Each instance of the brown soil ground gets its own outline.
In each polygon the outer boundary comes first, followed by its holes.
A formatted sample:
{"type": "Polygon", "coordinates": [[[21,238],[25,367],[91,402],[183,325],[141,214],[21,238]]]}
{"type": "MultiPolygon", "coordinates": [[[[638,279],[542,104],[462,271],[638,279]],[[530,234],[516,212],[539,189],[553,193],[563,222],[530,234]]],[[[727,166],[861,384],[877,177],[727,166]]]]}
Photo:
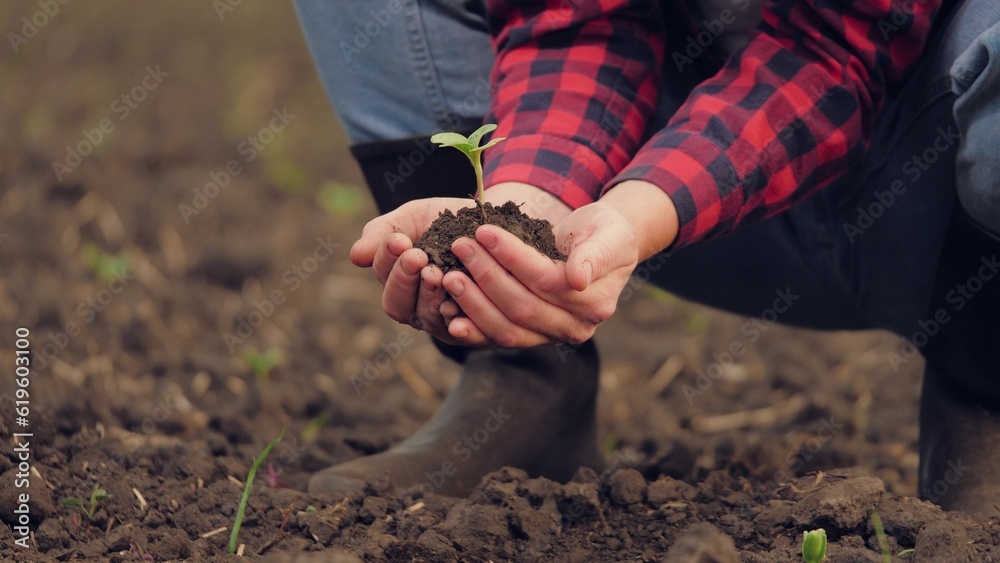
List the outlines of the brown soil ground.
{"type": "MultiPolygon", "coordinates": [[[[16,328],[29,328],[33,361],[28,428],[15,425],[13,376],[1,380],[0,559],[7,561],[129,561],[154,560],[230,561],[225,547],[251,460],[284,428],[287,436],[268,458],[278,479],[296,485],[311,471],[383,449],[411,433],[436,410],[457,376],[457,367],[440,357],[427,339],[383,317],[378,284],[347,261],[348,247],[374,209],[359,187],[360,180],[316,79],[288,3],[245,3],[219,17],[210,2],[109,4],[69,3],[15,53],[4,45],[0,70],[0,370],[14,373],[16,328]],[[17,463],[12,432],[30,430],[31,548],[14,544],[17,463]],[[85,247],[128,256],[130,275],[115,280],[87,263],[85,247]],[[61,181],[52,168],[104,123],[114,125],[61,181]],[[62,503],[66,497],[87,497],[96,485],[109,491],[91,518],[62,503]],[[254,375],[245,348],[281,351],[277,368],[254,375]],[[121,101],[159,64],[161,80],[125,113],[121,101]],[[369,370],[372,382],[357,393],[350,377],[369,370]],[[226,183],[216,194],[207,183],[226,183]]],[[[803,530],[826,527],[831,561],[880,561],[870,510],[880,513],[892,552],[916,548],[898,561],[1000,561],[1000,525],[916,501],[918,360],[893,370],[886,357],[902,343],[883,333],[813,333],[725,315],[650,290],[637,281],[597,338],[603,355],[600,419],[611,471],[598,475],[583,469],[568,485],[528,477],[513,468],[489,476],[466,500],[386,490],[379,482],[345,501],[268,485],[264,469],[254,486],[240,538],[246,556],[275,561],[795,561],[803,530]],[[747,351],[697,396],[698,379],[734,341],[747,351]]],[[[0,31],[18,31],[39,5],[23,2],[0,5],[0,31]]]]}

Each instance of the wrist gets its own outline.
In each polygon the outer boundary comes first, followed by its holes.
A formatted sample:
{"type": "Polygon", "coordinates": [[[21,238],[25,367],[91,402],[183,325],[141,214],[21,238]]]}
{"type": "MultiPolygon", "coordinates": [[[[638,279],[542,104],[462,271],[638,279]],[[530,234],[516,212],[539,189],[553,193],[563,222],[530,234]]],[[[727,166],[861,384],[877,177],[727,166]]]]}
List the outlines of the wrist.
{"type": "Polygon", "coordinates": [[[671,245],[676,238],[679,228],[678,214],[672,199],[655,184],[639,180],[627,180],[614,186],[603,195],[599,201],[610,206],[620,213],[632,224],[636,231],[640,261],[648,259],[671,245]]]}
{"type": "Polygon", "coordinates": [[[521,206],[521,211],[532,217],[545,219],[554,224],[558,223],[572,212],[571,208],[556,196],[547,191],[532,185],[518,182],[502,182],[486,188],[484,197],[485,201],[496,205],[500,205],[508,201],[512,201],[516,204],[521,206]]]}

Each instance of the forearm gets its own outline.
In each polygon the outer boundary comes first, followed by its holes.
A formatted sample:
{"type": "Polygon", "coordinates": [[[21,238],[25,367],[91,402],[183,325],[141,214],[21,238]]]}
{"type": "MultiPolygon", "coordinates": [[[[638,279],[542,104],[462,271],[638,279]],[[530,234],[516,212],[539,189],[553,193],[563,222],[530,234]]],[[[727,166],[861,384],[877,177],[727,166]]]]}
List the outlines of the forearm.
{"type": "MultiPolygon", "coordinates": [[[[620,213],[635,227],[640,261],[647,259],[671,245],[677,236],[678,226],[678,215],[672,200],[657,186],[648,182],[633,180],[618,184],[601,198],[600,202],[613,208],[620,213]]],[[[522,206],[521,210],[530,216],[549,220],[554,226],[571,214],[572,209],[557,197],[549,192],[537,187],[517,182],[509,182],[496,185],[486,190],[486,201],[498,205],[510,200],[522,206]]]]}
{"type": "Polygon", "coordinates": [[[721,72],[695,89],[664,130],[657,132],[609,186],[631,180],[642,180],[659,186],[675,202],[680,224],[676,247],[724,235],[748,223],[773,216],[837,180],[854,167],[870,141],[874,119],[887,94],[902,83],[925,46],[939,2],[933,0],[912,4],[911,24],[884,39],[878,24],[899,17],[895,3],[888,0],[823,3],[815,0],[785,0],[767,5],[762,22],[745,49],[729,61],[721,72]]]}
{"type": "Polygon", "coordinates": [[[630,180],[615,185],[599,200],[601,204],[609,205],[625,217],[636,230],[638,255],[640,263],[670,246],[678,235],[678,215],[673,202],[662,189],[651,183],[638,180],[630,180]]]}

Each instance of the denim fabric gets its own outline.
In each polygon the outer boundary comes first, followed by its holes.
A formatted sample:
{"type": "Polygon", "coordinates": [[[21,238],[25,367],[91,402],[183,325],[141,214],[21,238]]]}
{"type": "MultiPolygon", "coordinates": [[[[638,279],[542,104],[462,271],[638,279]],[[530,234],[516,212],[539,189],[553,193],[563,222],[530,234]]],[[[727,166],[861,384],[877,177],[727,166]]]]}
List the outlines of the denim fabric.
{"type": "MultiPolygon", "coordinates": [[[[1000,53],[1000,23],[996,23],[976,38],[968,49],[958,57],[951,70],[954,81],[954,90],[958,97],[954,107],[955,119],[964,136],[958,150],[956,174],[957,192],[962,206],[979,228],[1000,240],[1000,53]]],[[[996,21],[995,7],[982,6],[984,22],[996,21]]]]}
{"type": "Polygon", "coordinates": [[[304,33],[326,91],[351,141],[360,143],[412,137],[440,131],[473,129],[479,125],[490,104],[489,80],[494,58],[486,27],[485,5],[482,1],[438,0],[296,0],[295,4],[304,33]]]}

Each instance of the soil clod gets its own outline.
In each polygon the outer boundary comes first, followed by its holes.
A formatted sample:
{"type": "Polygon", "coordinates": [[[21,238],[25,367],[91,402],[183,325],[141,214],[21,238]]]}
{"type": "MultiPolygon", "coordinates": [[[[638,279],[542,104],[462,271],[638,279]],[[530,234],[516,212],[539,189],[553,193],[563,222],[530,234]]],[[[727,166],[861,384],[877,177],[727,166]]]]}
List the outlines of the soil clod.
{"type": "Polygon", "coordinates": [[[441,213],[431,226],[415,243],[415,247],[423,250],[427,253],[431,263],[435,264],[446,273],[453,270],[469,273],[462,263],[451,251],[452,243],[459,238],[468,237],[474,239],[477,228],[485,224],[500,226],[553,260],[566,261],[566,256],[559,251],[556,245],[551,223],[546,220],[533,218],[521,212],[518,205],[509,201],[499,206],[494,206],[488,202],[480,206],[477,201],[476,207],[460,209],[457,214],[447,210],[441,213]]]}

